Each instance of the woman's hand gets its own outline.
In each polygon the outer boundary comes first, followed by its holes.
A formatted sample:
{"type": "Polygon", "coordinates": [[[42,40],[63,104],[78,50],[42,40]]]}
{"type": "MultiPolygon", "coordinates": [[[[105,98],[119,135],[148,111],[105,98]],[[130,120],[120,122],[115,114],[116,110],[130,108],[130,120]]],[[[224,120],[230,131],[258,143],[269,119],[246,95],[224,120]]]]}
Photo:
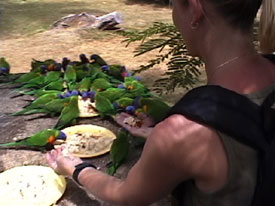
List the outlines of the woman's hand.
{"type": "Polygon", "coordinates": [[[81,159],[70,154],[64,156],[62,152],[65,149],[62,147],[57,149],[52,150],[46,154],[46,158],[48,162],[49,165],[58,173],[65,176],[72,176],[73,173],[75,169],[75,166],[80,163],[83,162],[81,159]]]}
{"type": "Polygon", "coordinates": [[[115,121],[121,126],[130,132],[132,135],[146,138],[149,137],[153,128],[154,127],[149,127],[153,125],[154,125],[154,121],[149,117],[144,115],[145,116],[139,116],[139,118],[136,118],[127,113],[120,113],[115,117],[115,121]],[[132,125],[128,123],[127,124],[127,119],[130,119],[131,122],[133,120],[140,121],[140,124],[138,121],[136,124],[132,125]]]}

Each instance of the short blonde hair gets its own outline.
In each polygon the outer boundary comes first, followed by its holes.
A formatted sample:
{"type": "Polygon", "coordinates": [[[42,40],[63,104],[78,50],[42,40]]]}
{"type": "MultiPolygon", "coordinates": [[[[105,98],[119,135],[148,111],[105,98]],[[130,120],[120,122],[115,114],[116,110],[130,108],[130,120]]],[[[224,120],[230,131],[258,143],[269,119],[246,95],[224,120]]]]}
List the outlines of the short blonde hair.
{"type": "Polygon", "coordinates": [[[271,53],[275,52],[275,0],[263,0],[261,16],[260,21],[259,32],[260,50],[264,53],[271,53]]]}

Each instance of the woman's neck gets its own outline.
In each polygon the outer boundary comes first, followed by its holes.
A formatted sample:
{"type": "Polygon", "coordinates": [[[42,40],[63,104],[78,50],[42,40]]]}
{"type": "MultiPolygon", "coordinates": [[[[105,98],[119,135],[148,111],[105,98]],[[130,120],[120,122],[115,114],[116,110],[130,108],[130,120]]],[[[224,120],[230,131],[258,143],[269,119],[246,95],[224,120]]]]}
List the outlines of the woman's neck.
{"type": "Polygon", "coordinates": [[[250,61],[252,57],[256,55],[257,53],[254,48],[254,46],[252,42],[252,38],[247,35],[245,35],[241,32],[235,31],[235,33],[231,31],[225,32],[227,30],[221,30],[220,28],[219,32],[216,31],[208,34],[205,38],[205,41],[200,51],[200,55],[205,63],[207,78],[209,83],[215,83],[215,80],[219,79],[219,76],[226,72],[223,71],[234,72],[236,68],[240,65],[244,65],[245,61],[250,61]]]}

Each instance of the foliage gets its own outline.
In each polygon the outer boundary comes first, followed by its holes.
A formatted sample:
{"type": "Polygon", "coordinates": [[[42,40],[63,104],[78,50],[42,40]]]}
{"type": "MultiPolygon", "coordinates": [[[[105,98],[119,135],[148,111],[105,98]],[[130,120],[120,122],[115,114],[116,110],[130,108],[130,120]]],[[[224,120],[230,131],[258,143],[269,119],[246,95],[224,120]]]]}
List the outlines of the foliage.
{"type": "Polygon", "coordinates": [[[174,25],[166,23],[156,22],[152,26],[142,31],[120,31],[120,34],[127,38],[122,42],[126,43],[126,47],[130,45],[133,41],[134,42],[140,41],[141,42],[138,48],[134,52],[136,56],[143,55],[149,52],[154,50],[158,50],[159,54],[155,56],[155,58],[151,59],[147,65],[141,65],[139,69],[134,72],[141,72],[152,68],[160,63],[165,62],[168,67],[168,71],[161,76],[163,77],[155,81],[153,90],[154,90],[158,93],[163,93],[164,89],[168,93],[174,91],[176,87],[182,87],[188,89],[194,85],[197,81],[200,74],[201,74],[199,69],[203,64],[201,60],[195,57],[191,57],[188,53],[184,40],[179,32],[174,25]]]}

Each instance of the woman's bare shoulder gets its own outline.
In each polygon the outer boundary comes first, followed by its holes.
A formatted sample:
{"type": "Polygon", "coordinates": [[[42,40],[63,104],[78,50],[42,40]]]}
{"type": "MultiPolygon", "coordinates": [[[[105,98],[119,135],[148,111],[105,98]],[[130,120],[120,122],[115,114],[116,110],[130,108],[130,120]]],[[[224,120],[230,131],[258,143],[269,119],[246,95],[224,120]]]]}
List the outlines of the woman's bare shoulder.
{"type": "Polygon", "coordinates": [[[207,136],[212,136],[212,134],[217,132],[206,126],[193,121],[180,114],[174,114],[169,117],[157,125],[153,131],[152,135],[156,134],[158,136],[169,139],[170,142],[171,140],[178,141],[186,141],[193,138],[195,135],[197,139],[204,140],[202,139],[207,140],[207,136]]]}
{"type": "Polygon", "coordinates": [[[168,118],[156,126],[148,140],[153,144],[158,146],[158,150],[164,153],[171,165],[175,164],[179,168],[179,172],[184,172],[188,171],[190,175],[196,179],[205,178],[212,178],[213,174],[217,173],[216,168],[223,169],[216,165],[217,161],[223,168],[227,168],[226,153],[221,139],[215,130],[206,126],[195,122],[188,119],[182,115],[173,115],[168,118]]]}
{"type": "Polygon", "coordinates": [[[216,131],[208,127],[190,120],[182,115],[176,115],[171,116],[160,123],[155,127],[149,139],[162,147],[164,147],[168,154],[175,154],[175,157],[179,155],[183,157],[187,155],[192,158],[192,154],[196,154],[195,156],[197,157],[197,154],[206,152],[209,150],[213,149],[214,142],[219,142],[220,139],[216,131]]]}

